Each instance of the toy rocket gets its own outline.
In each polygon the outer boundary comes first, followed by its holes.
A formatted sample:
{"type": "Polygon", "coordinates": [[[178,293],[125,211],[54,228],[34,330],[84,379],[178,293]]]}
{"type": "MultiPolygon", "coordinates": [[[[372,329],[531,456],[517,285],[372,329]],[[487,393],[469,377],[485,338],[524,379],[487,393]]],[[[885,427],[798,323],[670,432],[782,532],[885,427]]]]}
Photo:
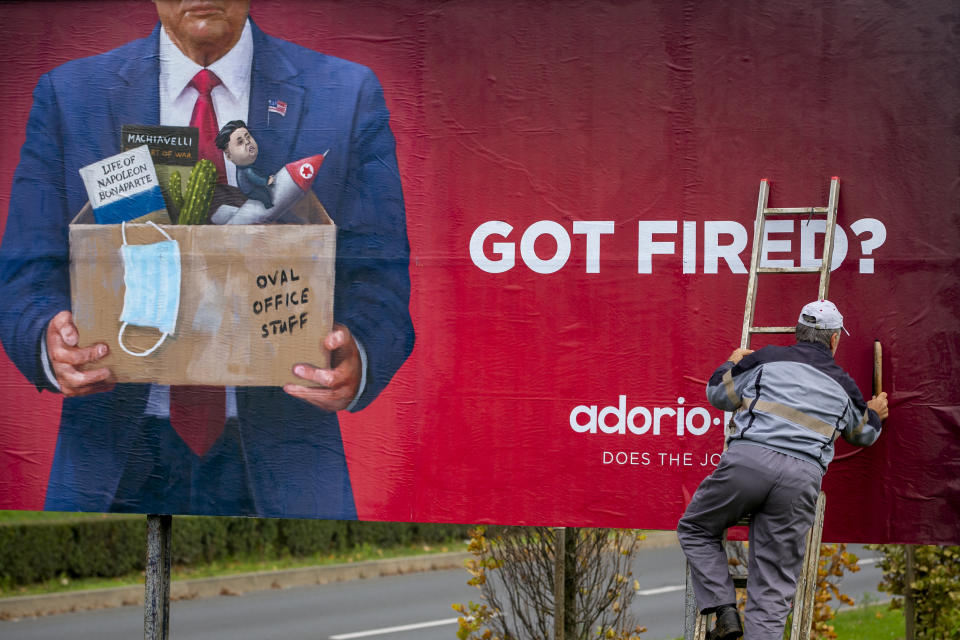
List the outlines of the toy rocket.
{"type": "Polygon", "coordinates": [[[215,224],[262,224],[279,221],[287,211],[309,191],[319,168],[322,164],[327,152],[289,163],[275,174],[273,184],[267,187],[271,192],[274,205],[268,208],[260,201],[250,198],[240,207],[228,205],[220,205],[212,216],[211,221],[215,224]]]}

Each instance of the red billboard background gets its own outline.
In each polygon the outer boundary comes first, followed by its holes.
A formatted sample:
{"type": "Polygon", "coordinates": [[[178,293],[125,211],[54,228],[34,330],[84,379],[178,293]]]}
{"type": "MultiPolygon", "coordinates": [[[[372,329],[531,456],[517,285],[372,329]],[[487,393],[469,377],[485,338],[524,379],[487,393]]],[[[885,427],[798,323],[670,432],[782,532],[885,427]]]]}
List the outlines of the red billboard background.
{"type": "MultiPolygon", "coordinates": [[[[864,0],[839,6],[751,2],[290,2],[255,0],[250,15],[265,32],[373,68],[384,86],[406,197],[416,349],[374,405],[340,420],[360,519],[672,528],[722,443],[721,413],[707,406],[702,382],[739,342],[753,219],[760,178],[771,180],[771,206],[824,206],[831,175],[841,178],[839,217],[847,249],[829,288],[852,335],[843,339],[837,358],[869,396],[874,338],[884,347],[884,386],[893,404],[880,441],[859,454],[842,444],[823,484],[827,495],[826,541],[960,543],[960,277],[960,80],[960,7],[948,1],[896,6],[864,0]],[[589,412],[608,408],[607,426],[631,412],[644,427],[619,433],[586,430],[589,412]]],[[[0,93],[9,135],[0,153],[0,216],[4,221],[33,89],[40,75],[66,60],[102,52],[150,32],[157,18],[151,2],[5,4],[0,9],[6,70],[0,93]]],[[[0,357],[0,508],[41,509],[56,437],[60,399],[31,387],[4,355],[0,357]]],[[[801,304],[817,296],[814,276],[760,281],[758,322],[792,324],[801,304]]],[[[775,229],[770,260],[799,261],[809,238],[799,226],[775,229]]]]}

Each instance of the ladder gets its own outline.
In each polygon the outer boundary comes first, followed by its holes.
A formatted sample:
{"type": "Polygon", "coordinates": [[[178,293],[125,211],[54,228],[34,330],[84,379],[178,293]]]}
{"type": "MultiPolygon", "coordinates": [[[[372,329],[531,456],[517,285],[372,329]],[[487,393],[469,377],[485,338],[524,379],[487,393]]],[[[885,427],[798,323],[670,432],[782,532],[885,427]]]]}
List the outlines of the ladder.
{"type": "MultiPolygon", "coordinates": [[[[772,208],[767,206],[769,194],[769,181],[763,178],[760,184],[740,348],[749,349],[754,334],[794,334],[796,326],[754,326],[754,319],[759,275],[771,273],[819,273],[818,299],[826,299],[829,286],[839,192],[839,177],[831,178],[828,203],[825,207],[772,208]],[[765,220],[770,217],[803,217],[824,216],[825,222],[823,256],[819,266],[779,267],[765,267],[760,265],[763,254],[762,246],[765,236],[765,220]]],[[[805,555],[794,598],[791,634],[792,640],[809,640],[812,620],[825,506],[825,494],[821,491],[817,500],[813,525],[807,535],[805,555]]],[[[684,640],[707,640],[708,616],[701,615],[695,601],[689,565],[686,566],[686,587],[684,640]]],[[[741,560],[731,573],[736,588],[745,588],[747,583],[746,564],[741,560]]],[[[728,555],[733,552],[742,557],[733,546],[742,550],[743,544],[726,542],[728,555]]],[[[748,515],[735,526],[749,526],[751,520],[748,515]]]]}

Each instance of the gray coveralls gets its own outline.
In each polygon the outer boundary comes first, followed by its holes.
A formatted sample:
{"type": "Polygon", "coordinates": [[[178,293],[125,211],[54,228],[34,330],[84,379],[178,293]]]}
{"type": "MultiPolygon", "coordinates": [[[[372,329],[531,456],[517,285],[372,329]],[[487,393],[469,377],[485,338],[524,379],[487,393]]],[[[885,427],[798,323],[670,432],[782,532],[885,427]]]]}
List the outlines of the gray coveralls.
{"type": "Polygon", "coordinates": [[[801,342],[789,347],[766,347],[743,358],[739,363],[725,362],[714,372],[707,386],[708,400],[717,408],[735,412],[728,447],[715,471],[701,483],[677,527],[678,537],[689,562],[694,590],[701,612],[737,601],[722,542],[723,532],[746,514],[751,514],[745,640],[780,640],[795,590],[805,546],[805,537],[812,523],[822,477],[833,455],[833,443],[839,435],[859,447],[872,444],[880,434],[880,417],[868,408],[854,382],[834,361],[830,350],[823,345],[801,342]]]}
{"type": "Polygon", "coordinates": [[[746,514],[752,514],[749,536],[748,578],[745,636],[748,640],[781,639],[805,551],[805,536],[813,522],[815,505],[820,488],[822,475],[820,468],[806,461],[760,446],[741,442],[733,444],[723,455],[717,468],[699,487],[678,526],[678,538],[689,561],[696,599],[701,611],[737,601],[722,540],[724,532],[746,514]]]}

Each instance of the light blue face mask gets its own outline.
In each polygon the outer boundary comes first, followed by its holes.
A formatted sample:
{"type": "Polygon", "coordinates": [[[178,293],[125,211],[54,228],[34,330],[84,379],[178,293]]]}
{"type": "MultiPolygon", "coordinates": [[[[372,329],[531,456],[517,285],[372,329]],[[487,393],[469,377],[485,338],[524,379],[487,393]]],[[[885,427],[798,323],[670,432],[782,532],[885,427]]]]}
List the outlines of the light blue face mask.
{"type": "Polygon", "coordinates": [[[153,353],[175,329],[180,299],[181,263],[178,243],[153,222],[147,222],[167,238],[168,240],[146,245],[127,245],[124,222],[121,226],[123,244],[121,250],[124,266],[124,281],[125,287],[124,304],[120,319],[122,324],[118,334],[118,342],[122,350],[131,356],[144,357],[153,353]],[[156,344],[146,351],[136,352],[130,350],[123,344],[123,335],[128,324],[155,328],[163,334],[156,344]]]}

